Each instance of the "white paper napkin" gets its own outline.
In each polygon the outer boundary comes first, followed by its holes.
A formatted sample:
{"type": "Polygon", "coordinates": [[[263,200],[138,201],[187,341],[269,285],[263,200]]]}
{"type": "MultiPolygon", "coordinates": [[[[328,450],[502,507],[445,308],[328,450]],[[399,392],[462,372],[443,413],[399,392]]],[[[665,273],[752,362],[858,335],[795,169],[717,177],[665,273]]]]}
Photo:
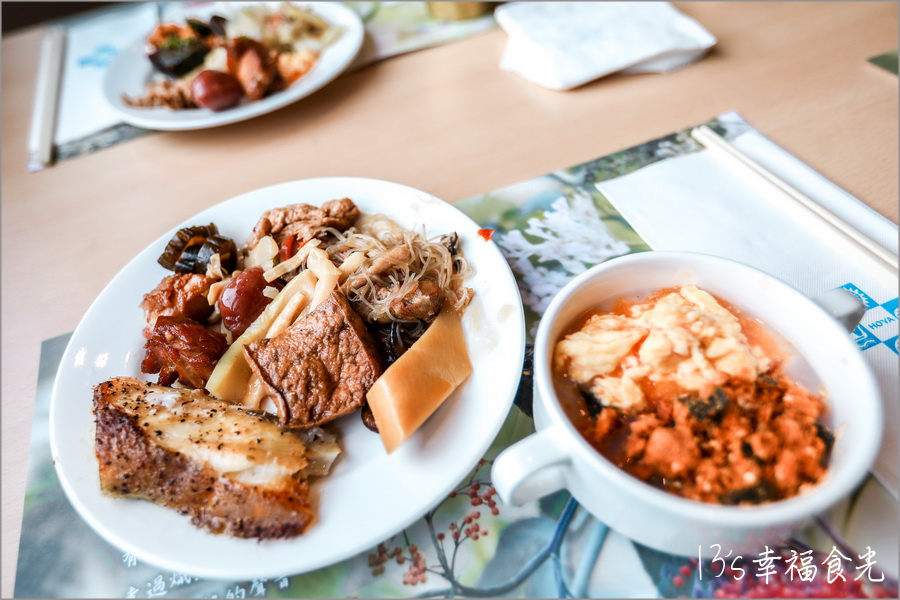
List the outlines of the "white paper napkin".
{"type": "Polygon", "coordinates": [[[125,4],[112,10],[94,12],[67,23],[67,43],[61,88],[55,143],[59,145],[79,139],[121,122],[120,118],[108,105],[103,94],[102,85],[107,66],[121,50],[137,40],[141,33],[150,31],[156,23],[156,10],[153,3],[125,4]]]}
{"type": "MultiPolygon", "coordinates": [[[[781,279],[810,297],[843,286],[865,302],[868,310],[852,336],[876,373],[884,403],[885,437],[873,471],[897,497],[900,485],[898,469],[900,414],[898,359],[898,280],[885,277],[884,272],[862,258],[857,251],[802,209],[773,191],[770,186],[738,172],[706,149],[689,155],[664,160],[618,178],[598,183],[597,187],[653,249],[702,252],[726,257],[755,267],[781,279]]],[[[753,129],[730,141],[737,148],[896,255],[898,247],[898,227],[753,129]]],[[[735,113],[719,117],[720,122],[744,122],[735,113]]]]}
{"type": "Polygon", "coordinates": [[[543,87],[560,90],[570,89],[614,72],[666,72],[686,65],[700,58],[717,40],[695,21],[681,13],[667,2],[515,2],[499,6],[495,12],[496,21],[510,35],[499,66],[543,87]]]}

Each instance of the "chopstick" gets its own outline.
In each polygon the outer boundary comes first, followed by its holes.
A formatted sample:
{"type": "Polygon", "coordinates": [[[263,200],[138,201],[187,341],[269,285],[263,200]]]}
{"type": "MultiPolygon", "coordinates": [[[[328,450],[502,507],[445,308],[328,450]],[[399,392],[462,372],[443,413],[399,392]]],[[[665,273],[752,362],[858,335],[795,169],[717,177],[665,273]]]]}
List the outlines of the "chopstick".
{"type": "Polygon", "coordinates": [[[35,105],[29,136],[27,169],[31,171],[41,170],[54,162],[53,146],[57,112],[57,104],[61,79],[66,36],[66,30],[60,26],[51,26],[46,29],[42,42],[41,54],[37,78],[35,105]]]}
{"type": "Polygon", "coordinates": [[[856,248],[874,264],[896,280],[898,276],[898,258],[879,244],[829,211],[794,187],[739,150],[707,126],[701,125],[691,130],[691,136],[702,145],[708,149],[733,160],[733,164],[741,165],[748,171],[771,184],[789,198],[815,215],[834,232],[856,248]]]}

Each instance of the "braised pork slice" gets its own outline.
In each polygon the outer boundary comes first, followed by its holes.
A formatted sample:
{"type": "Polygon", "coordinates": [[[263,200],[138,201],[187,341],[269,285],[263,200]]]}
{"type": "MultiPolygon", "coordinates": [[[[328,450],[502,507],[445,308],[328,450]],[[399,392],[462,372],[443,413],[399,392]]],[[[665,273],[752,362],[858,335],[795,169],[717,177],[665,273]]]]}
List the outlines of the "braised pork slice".
{"type": "MultiPolygon", "coordinates": [[[[429,279],[420,279],[404,286],[407,291],[403,295],[399,295],[390,300],[389,307],[390,314],[397,319],[408,321],[422,320],[431,323],[436,317],[444,304],[444,292],[438,283],[429,279]]],[[[382,302],[396,292],[391,286],[376,286],[371,289],[371,298],[377,301],[382,302]]],[[[390,318],[386,317],[381,321],[390,323],[390,318]]]]}
{"type": "Polygon", "coordinates": [[[185,387],[203,389],[218,361],[228,348],[228,342],[223,334],[209,330],[199,323],[183,317],[158,316],[145,345],[146,354],[141,366],[142,373],[159,373],[158,384],[163,385],[170,385],[179,380],[185,387]]]}
{"type": "Polygon", "coordinates": [[[213,311],[213,307],[207,299],[209,288],[216,280],[204,275],[187,273],[170,275],[164,278],[154,290],[144,296],[140,306],[144,311],[148,326],[144,335],[148,337],[158,317],[165,316],[182,317],[203,323],[213,311]]]}
{"type": "Polygon", "coordinates": [[[273,419],[243,411],[241,407],[213,399],[199,391],[169,388],[145,383],[133,378],[121,377],[101,383],[94,388],[93,407],[96,425],[95,450],[98,461],[101,489],[107,494],[145,499],[189,515],[193,523],[214,532],[240,537],[266,539],[294,537],[302,533],[314,520],[307,483],[301,476],[309,464],[306,447],[301,438],[282,430],[273,419]]]}
{"type": "Polygon", "coordinates": [[[325,227],[331,227],[341,231],[348,229],[360,217],[360,211],[349,198],[327,201],[320,207],[304,204],[295,204],[266,211],[259,220],[247,242],[248,249],[254,248],[263,237],[270,235],[280,245],[287,236],[294,235],[301,241],[305,241],[313,237],[318,229],[325,227]]]}
{"type": "Polygon", "coordinates": [[[344,295],[337,291],[314,310],[276,337],[256,341],[242,348],[248,363],[267,388],[268,394],[274,399],[283,427],[306,428],[328,422],[363,406],[366,392],[381,374],[382,369],[375,345],[362,319],[353,309],[344,295]]]}
{"type": "Polygon", "coordinates": [[[443,290],[437,282],[427,279],[420,279],[408,293],[390,302],[390,311],[397,319],[412,320],[424,320],[429,322],[433,321],[441,310],[444,300],[443,290]]]}

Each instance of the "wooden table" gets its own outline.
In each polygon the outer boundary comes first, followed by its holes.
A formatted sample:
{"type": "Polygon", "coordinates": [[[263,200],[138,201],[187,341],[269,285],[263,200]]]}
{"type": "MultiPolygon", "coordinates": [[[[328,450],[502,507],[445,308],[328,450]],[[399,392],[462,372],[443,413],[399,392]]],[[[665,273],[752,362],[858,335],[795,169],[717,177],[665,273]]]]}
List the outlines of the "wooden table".
{"type": "Polygon", "coordinates": [[[41,32],[34,29],[11,35],[2,41],[2,553],[2,596],[10,597],[13,591],[40,341],[71,331],[101,289],[139,250],[171,227],[210,205],[255,188],[298,178],[347,175],[387,179],[423,189],[451,202],[597,157],[677,130],[734,109],[766,135],[895,222],[898,217],[898,78],[867,63],[865,59],[898,46],[898,7],[896,3],[756,3],[710,2],[678,5],[718,37],[718,47],[701,62],[669,75],[612,76],[567,93],[542,89],[497,68],[507,36],[499,30],[449,45],[391,59],[342,78],[302,102],[251,121],[206,131],[154,134],[60,164],[34,175],[25,171],[27,131],[31,115],[41,32]]]}

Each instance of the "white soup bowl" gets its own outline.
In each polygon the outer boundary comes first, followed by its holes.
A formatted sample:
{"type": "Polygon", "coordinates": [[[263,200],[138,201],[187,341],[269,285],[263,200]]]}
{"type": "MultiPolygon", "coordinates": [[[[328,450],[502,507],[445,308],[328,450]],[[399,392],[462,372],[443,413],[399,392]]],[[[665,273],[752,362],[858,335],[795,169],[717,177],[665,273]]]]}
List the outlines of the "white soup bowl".
{"type": "Polygon", "coordinates": [[[813,300],[772,276],[731,260],[700,254],[677,252],[645,252],[607,261],[574,278],[552,301],[540,323],[535,342],[534,365],[534,417],[536,432],[505,450],[492,465],[492,480],[502,500],[517,505],[565,488],[594,516],[633,540],[662,551],[686,556],[715,555],[714,544],[736,553],[753,552],[783,540],[815,514],[823,512],[851,492],[870,469],[879,448],[883,428],[881,400],[873,373],[848,334],[862,315],[858,301],[843,290],[835,290],[813,300]],[[807,492],[785,500],[750,506],[727,506],[689,500],[655,488],[626,473],[595,450],[576,429],[562,407],[552,381],[553,347],[579,317],[619,299],[691,283],[732,304],[750,318],[759,319],[792,356],[785,371],[813,391],[824,390],[828,410],[824,419],[836,435],[824,481],[807,492]]]}

